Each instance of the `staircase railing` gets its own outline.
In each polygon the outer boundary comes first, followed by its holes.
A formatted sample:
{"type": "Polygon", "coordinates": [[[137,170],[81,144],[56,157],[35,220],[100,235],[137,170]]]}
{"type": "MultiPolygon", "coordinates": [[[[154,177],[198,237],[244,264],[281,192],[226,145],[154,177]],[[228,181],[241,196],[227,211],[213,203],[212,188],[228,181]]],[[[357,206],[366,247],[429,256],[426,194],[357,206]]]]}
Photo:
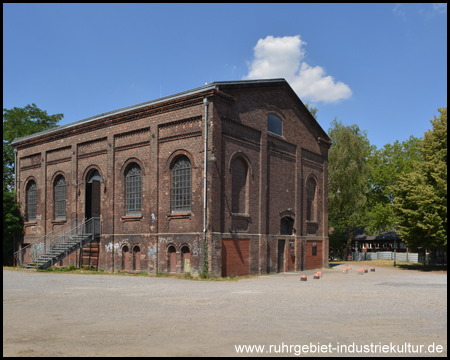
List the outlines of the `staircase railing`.
{"type": "Polygon", "coordinates": [[[30,260],[32,261],[36,259],[40,256],[44,254],[45,243],[46,244],[51,242],[55,239],[61,237],[65,233],[78,226],[82,223],[83,218],[75,218],[67,223],[51,232],[36,240],[20,250],[14,253],[14,255],[16,262],[16,266],[22,266],[26,262],[25,255],[28,250],[30,253],[30,260]]]}
{"type": "MultiPolygon", "coordinates": [[[[66,251],[62,251],[61,255],[65,253],[68,255],[69,248],[72,248],[78,246],[82,246],[86,243],[93,240],[101,235],[101,219],[98,217],[94,218],[87,220],[78,226],[72,229],[65,233],[61,236],[55,239],[50,243],[45,245],[43,254],[47,254],[53,249],[66,247],[66,251]],[[90,241],[86,241],[89,237],[90,241]]],[[[56,256],[60,259],[55,262],[62,260],[64,257],[56,256]]],[[[35,262],[38,257],[36,257],[33,262],[35,262]]],[[[51,266],[54,262],[52,259],[51,266]]]]}

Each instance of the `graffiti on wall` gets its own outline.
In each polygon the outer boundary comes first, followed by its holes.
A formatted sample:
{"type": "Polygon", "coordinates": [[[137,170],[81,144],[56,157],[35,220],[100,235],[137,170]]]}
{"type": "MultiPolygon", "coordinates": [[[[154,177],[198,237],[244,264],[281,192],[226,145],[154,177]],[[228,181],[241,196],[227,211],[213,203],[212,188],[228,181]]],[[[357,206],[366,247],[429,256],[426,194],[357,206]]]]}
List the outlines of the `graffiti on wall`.
{"type": "Polygon", "coordinates": [[[155,259],[156,257],[156,252],[157,248],[155,244],[154,246],[148,246],[148,257],[152,259],[155,259]]]}
{"type": "Polygon", "coordinates": [[[105,246],[105,252],[108,253],[115,252],[118,256],[122,256],[122,252],[120,250],[123,244],[123,243],[128,242],[128,239],[125,239],[118,242],[113,245],[112,242],[110,242],[106,245],[105,246]]]}

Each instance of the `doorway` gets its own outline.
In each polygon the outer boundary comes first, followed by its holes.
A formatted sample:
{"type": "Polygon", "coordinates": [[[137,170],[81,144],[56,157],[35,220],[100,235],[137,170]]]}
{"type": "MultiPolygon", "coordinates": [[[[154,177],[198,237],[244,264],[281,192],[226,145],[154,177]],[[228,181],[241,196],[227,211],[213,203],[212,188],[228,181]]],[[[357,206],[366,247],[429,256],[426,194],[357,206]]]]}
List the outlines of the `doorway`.
{"type": "Polygon", "coordinates": [[[88,175],[86,183],[85,208],[85,218],[89,219],[93,217],[100,217],[100,184],[101,178],[98,170],[92,170],[88,175]]]}
{"type": "Polygon", "coordinates": [[[172,244],[168,249],[168,268],[171,274],[172,273],[176,273],[177,258],[176,254],[176,250],[174,246],[172,244]]]}
{"type": "Polygon", "coordinates": [[[283,272],[284,272],[285,252],[285,240],[278,240],[278,264],[277,271],[278,273],[283,272]]]}

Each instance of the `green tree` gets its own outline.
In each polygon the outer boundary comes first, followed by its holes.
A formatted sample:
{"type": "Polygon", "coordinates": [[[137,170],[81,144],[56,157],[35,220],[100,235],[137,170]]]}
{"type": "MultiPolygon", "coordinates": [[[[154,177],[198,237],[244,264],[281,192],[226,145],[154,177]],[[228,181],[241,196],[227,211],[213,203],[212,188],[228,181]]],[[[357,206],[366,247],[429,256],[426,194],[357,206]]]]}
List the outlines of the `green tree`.
{"type": "Polygon", "coordinates": [[[14,180],[14,152],[11,143],[14,139],[30,135],[57,126],[57,123],[63,118],[63,114],[48,115],[46,111],[40,110],[34,103],[21,108],[3,109],[3,260],[5,263],[5,256],[12,253],[14,233],[18,233],[21,228],[21,221],[17,205],[15,201],[14,180]]]}
{"type": "Polygon", "coordinates": [[[414,170],[400,177],[398,183],[391,187],[394,197],[394,212],[398,220],[397,224],[399,233],[411,248],[422,247],[429,249],[435,246],[447,246],[447,107],[438,109],[440,113],[439,117],[434,116],[434,120],[430,120],[432,124],[432,130],[427,131],[421,144],[420,149],[423,162],[414,162],[414,170]]]}
{"type": "Polygon", "coordinates": [[[33,103],[32,105],[28,105],[23,108],[19,108],[15,107],[11,109],[3,109],[3,161],[11,173],[13,172],[14,154],[13,149],[10,145],[14,139],[26,136],[57,126],[57,123],[63,118],[63,114],[48,115],[46,111],[40,109],[33,103]]]}
{"type": "Polygon", "coordinates": [[[368,215],[366,233],[373,234],[379,235],[381,232],[390,231],[394,228],[396,221],[393,209],[394,195],[390,188],[398,182],[399,177],[413,170],[416,162],[421,162],[422,158],[419,149],[421,139],[411,136],[409,139],[403,142],[396,141],[392,144],[387,144],[381,149],[374,149],[369,159],[369,164],[371,172],[369,178],[370,188],[367,196],[368,206],[368,215]]]}
{"type": "Polygon", "coordinates": [[[14,238],[15,234],[18,234],[22,227],[21,219],[19,213],[18,209],[18,205],[15,200],[15,191],[8,189],[7,183],[3,182],[3,264],[10,263],[11,256],[13,252],[13,246],[14,238]]]}
{"type": "Polygon", "coordinates": [[[317,108],[313,108],[310,104],[309,102],[304,104],[305,106],[309,111],[313,117],[317,120],[317,114],[318,110],[317,108]]]}
{"type": "Polygon", "coordinates": [[[368,159],[372,150],[372,146],[370,144],[365,131],[361,131],[357,125],[345,126],[341,122],[336,119],[331,124],[328,133],[332,143],[328,154],[329,170],[329,183],[339,183],[340,195],[330,189],[329,194],[329,224],[334,229],[330,241],[333,249],[339,248],[339,238],[347,231],[347,238],[345,244],[345,259],[349,255],[352,238],[356,227],[364,225],[364,221],[366,213],[366,196],[369,187],[368,178],[370,173],[368,159]]]}

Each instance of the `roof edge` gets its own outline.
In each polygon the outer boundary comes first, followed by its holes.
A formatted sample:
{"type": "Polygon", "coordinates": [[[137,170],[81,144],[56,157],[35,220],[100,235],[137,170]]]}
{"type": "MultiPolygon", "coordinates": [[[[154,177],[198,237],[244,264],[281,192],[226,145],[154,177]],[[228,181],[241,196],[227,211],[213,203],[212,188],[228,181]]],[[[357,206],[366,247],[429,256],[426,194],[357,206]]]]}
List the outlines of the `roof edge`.
{"type": "Polygon", "coordinates": [[[85,124],[111,116],[118,115],[130,111],[137,110],[144,107],[166,102],[179,98],[204,92],[215,89],[220,86],[235,85],[255,84],[283,82],[288,82],[282,78],[277,78],[275,79],[245,80],[229,81],[221,81],[213,82],[209,84],[189,90],[164,97],[130,106],[108,112],[103,113],[90,117],[72,122],[71,123],[59,126],[26,136],[14,139],[11,143],[12,146],[27,140],[72,128],[73,127],[85,124]]]}

